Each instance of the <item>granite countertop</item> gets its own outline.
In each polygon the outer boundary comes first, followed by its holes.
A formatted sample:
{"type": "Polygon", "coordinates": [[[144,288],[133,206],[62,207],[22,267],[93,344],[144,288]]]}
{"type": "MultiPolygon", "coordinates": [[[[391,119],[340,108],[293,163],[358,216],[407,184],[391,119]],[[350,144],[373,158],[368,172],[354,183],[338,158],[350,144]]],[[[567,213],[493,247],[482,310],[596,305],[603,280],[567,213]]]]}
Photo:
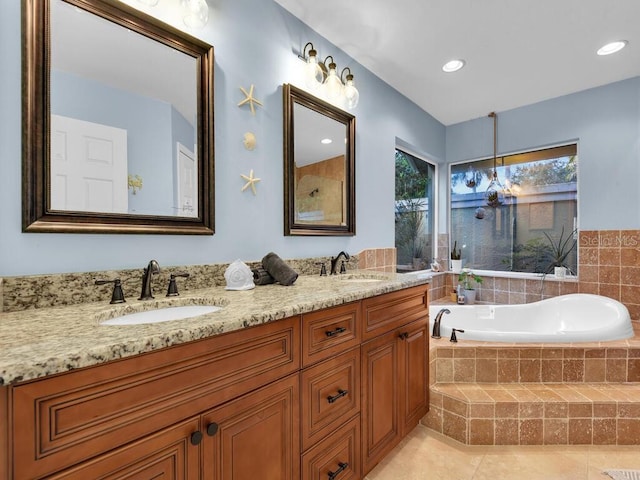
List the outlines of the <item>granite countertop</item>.
{"type": "Polygon", "coordinates": [[[344,275],[330,277],[300,276],[293,286],[285,287],[277,284],[261,286],[245,291],[226,291],[223,286],[192,291],[170,298],[156,294],[156,300],[141,301],[129,299],[126,304],[110,305],[108,300],[74,306],[34,309],[0,314],[0,385],[6,385],[93,365],[219,334],[257,325],[430,282],[429,275],[381,273],[365,271],[354,271],[344,275]],[[193,318],[152,324],[113,326],[100,325],[100,321],[126,313],[163,307],[191,304],[213,304],[223,306],[222,310],[193,318]]]}

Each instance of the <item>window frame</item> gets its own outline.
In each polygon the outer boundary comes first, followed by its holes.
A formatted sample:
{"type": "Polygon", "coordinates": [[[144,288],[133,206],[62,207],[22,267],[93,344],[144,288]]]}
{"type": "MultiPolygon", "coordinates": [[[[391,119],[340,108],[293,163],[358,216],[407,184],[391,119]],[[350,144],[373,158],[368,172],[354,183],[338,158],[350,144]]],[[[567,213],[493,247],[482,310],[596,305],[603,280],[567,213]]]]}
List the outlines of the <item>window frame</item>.
{"type": "MultiPolygon", "coordinates": [[[[433,220],[433,239],[429,259],[429,263],[433,260],[438,258],[438,236],[439,232],[438,225],[440,207],[439,196],[440,182],[439,169],[440,165],[436,161],[431,159],[427,154],[420,153],[409,147],[396,143],[394,150],[394,223],[395,221],[395,208],[397,200],[395,198],[395,155],[396,151],[400,151],[417,159],[425,162],[433,167],[433,206],[432,210],[433,220]]],[[[395,242],[395,222],[394,224],[394,246],[396,249],[396,269],[397,267],[397,248],[395,242]]],[[[446,266],[440,266],[446,270],[446,266]]],[[[427,264],[426,270],[429,269],[427,264]]]]}
{"type": "MultiPolygon", "coordinates": [[[[580,219],[580,146],[578,139],[564,142],[508,152],[497,155],[498,168],[505,166],[504,159],[509,157],[530,156],[539,158],[528,159],[530,161],[552,159],[564,156],[575,155],[578,160],[576,166],[576,181],[575,216],[573,224],[574,234],[576,241],[576,270],[580,265],[580,245],[579,241],[580,219]],[[575,149],[575,153],[570,153],[563,155],[546,156],[541,153],[551,150],[559,150],[566,149],[575,149]]],[[[447,212],[448,252],[447,262],[449,262],[450,254],[453,244],[452,211],[452,167],[459,165],[468,165],[480,162],[490,162],[493,168],[493,156],[483,156],[469,159],[451,162],[447,164],[447,212]]],[[[536,279],[548,277],[554,279],[555,275],[551,274],[515,271],[490,270],[473,268],[473,271],[481,275],[509,278],[536,279]]],[[[578,279],[579,272],[575,272],[575,275],[567,275],[567,279],[574,280],[578,279]]],[[[512,162],[511,165],[526,162],[512,162]]]]}

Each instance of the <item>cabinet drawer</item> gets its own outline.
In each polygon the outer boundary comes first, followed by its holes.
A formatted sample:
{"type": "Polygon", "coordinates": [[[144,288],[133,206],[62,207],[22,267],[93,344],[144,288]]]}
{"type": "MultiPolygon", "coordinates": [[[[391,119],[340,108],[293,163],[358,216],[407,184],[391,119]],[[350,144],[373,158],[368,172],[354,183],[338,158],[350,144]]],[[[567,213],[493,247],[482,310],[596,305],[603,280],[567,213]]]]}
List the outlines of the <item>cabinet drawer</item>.
{"type": "Polygon", "coordinates": [[[14,472],[16,478],[38,478],[92,457],[149,434],[298,370],[300,366],[299,316],[275,322],[112,362],[17,386],[12,391],[13,416],[14,472]]]}
{"type": "Polygon", "coordinates": [[[428,316],[428,285],[422,285],[373,297],[363,300],[363,311],[362,316],[363,324],[362,339],[367,340],[411,322],[428,316]]]}
{"type": "Polygon", "coordinates": [[[336,357],[301,371],[301,397],[302,445],[305,450],[334,431],[336,427],[360,411],[360,348],[358,347],[336,357]]]}
{"type": "Polygon", "coordinates": [[[360,303],[357,302],[302,315],[302,361],[304,367],[322,360],[329,358],[360,344],[360,303]]]}
{"type": "Polygon", "coordinates": [[[360,480],[360,417],[357,416],[325,438],[302,456],[302,480],[360,480]]]}

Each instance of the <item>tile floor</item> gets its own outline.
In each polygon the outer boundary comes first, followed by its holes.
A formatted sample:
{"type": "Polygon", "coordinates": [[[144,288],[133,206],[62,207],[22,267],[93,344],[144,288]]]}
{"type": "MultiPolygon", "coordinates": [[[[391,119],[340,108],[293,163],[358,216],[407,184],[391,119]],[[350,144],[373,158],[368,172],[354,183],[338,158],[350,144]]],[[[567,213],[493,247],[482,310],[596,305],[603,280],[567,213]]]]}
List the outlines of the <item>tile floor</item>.
{"type": "Polygon", "coordinates": [[[640,447],[633,446],[466,446],[419,425],[378,465],[367,475],[366,480],[476,480],[492,479],[545,480],[611,480],[609,476],[602,473],[606,469],[640,469],[640,447]]]}

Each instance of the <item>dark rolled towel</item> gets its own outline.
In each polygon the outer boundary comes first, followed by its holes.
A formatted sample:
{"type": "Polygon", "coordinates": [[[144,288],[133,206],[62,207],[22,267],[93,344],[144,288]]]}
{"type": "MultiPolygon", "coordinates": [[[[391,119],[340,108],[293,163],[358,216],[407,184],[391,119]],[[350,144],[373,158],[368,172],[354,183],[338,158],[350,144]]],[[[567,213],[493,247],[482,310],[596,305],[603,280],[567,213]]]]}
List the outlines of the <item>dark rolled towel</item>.
{"type": "Polygon", "coordinates": [[[262,266],[276,281],[282,285],[287,286],[292,285],[298,277],[298,273],[296,272],[281,259],[277,254],[270,252],[262,260],[262,266]]]}
{"type": "Polygon", "coordinates": [[[265,285],[274,283],[275,279],[263,268],[259,267],[260,268],[252,269],[254,283],[257,285],[265,285]]]}

